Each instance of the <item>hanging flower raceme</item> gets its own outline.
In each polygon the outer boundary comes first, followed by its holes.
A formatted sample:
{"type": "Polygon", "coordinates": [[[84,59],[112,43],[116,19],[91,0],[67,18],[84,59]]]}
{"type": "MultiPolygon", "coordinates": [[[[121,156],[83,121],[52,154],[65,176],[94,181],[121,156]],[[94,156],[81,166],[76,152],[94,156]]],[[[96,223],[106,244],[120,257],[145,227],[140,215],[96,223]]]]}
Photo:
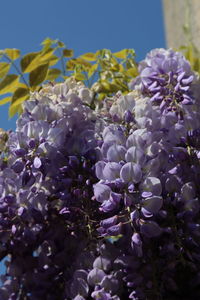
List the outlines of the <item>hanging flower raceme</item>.
{"type": "Polygon", "coordinates": [[[185,59],[181,53],[175,52],[171,49],[167,50],[163,49],[155,49],[150,52],[145,59],[145,60],[140,63],[139,68],[140,75],[132,82],[130,86],[134,89],[139,83],[139,89],[141,89],[142,93],[150,97],[151,101],[154,101],[157,105],[159,104],[161,110],[174,111],[179,112],[179,103],[186,105],[191,104],[195,101],[191,89],[191,85],[197,80],[195,73],[191,69],[189,62],[185,59]]]}
{"type": "Polygon", "coordinates": [[[196,103],[192,96],[192,89],[191,84],[195,76],[191,72],[189,64],[181,55],[170,50],[155,50],[150,53],[140,67],[141,72],[137,80],[137,90],[125,96],[114,97],[114,103],[110,110],[113,123],[105,128],[102,135],[103,143],[100,149],[102,156],[100,161],[96,165],[96,174],[99,179],[98,183],[94,185],[94,194],[96,199],[100,204],[100,210],[105,214],[105,219],[100,222],[99,235],[112,240],[116,236],[124,258],[131,257],[140,266],[137,270],[130,268],[126,271],[128,275],[123,279],[127,285],[126,289],[131,299],[154,299],[163,296],[166,300],[172,290],[178,298],[180,291],[181,280],[187,280],[188,273],[191,279],[187,283],[188,289],[198,291],[199,241],[199,195],[197,174],[200,174],[200,167],[196,145],[193,138],[197,136],[200,127],[199,120],[199,113],[195,108],[196,103]],[[167,102],[164,110],[159,107],[156,100],[167,102]],[[181,269],[184,275],[180,281],[177,274],[181,269]],[[179,114],[176,109],[171,109],[177,100],[179,114]],[[185,99],[190,97],[190,101],[186,103],[185,99]],[[171,102],[165,101],[169,96],[171,102]],[[184,106],[190,102],[190,106],[184,106]],[[192,232],[191,227],[196,229],[192,232]]]}
{"type": "MultiPolygon", "coordinates": [[[[95,215],[96,207],[95,203],[89,200],[92,196],[92,185],[95,181],[94,167],[97,157],[95,149],[96,145],[95,131],[96,118],[92,111],[87,105],[85,97],[86,92],[90,95],[89,91],[85,87],[84,99],[81,99],[83,87],[76,84],[72,79],[67,82],[53,87],[49,86],[37,94],[33,94],[30,100],[24,103],[24,112],[18,120],[16,132],[11,133],[7,142],[8,149],[6,156],[2,156],[1,170],[1,241],[2,255],[11,255],[8,271],[9,276],[15,276],[17,296],[23,280],[24,289],[37,299],[51,293],[53,299],[63,291],[59,288],[51,292],[49,284],[51,280],[55,281],[55,285],[59,284],[60,274],[64,272],[62,267],[68,268],[76,255],[77,246],[73,247],[73,241],[86,239],[89,234],[87,227],[90,220],[95,215]],[[71,259],[63,262],[65,255],[68,251],[71,259]],[[12,269],[18,269],[17,275],[13,273],[12,269]],[[48,259],[43,257],[48,254],[48,259]],[[32,272],[31,276],[27,275],[32,272]]],[[[4,287],[2,291],[2,299],[9,299],[4,287]]]]}
{"type": "Polygon", "coordinates": [[[0,133],[0,252],[1,258],[6,257],[6,275],[2,276],[1,299],[54,300],[109,300],[132,299],[136,300],[175,299],[200,299],[199,282],[200,257],[199,253],[200,221],[199,185],[200,171],[200,134],[199,85],[196,74],[191,70],[190,65],[180,53],[157,48],[148,54],[145,60],[140,63],[138,78],[130,85],[133,89],[129,94],[123,95],[120,91],[113,96],[104,100],[102,106],[98,103],[95,110],[90,109],[94,106],[93,92],[82,84],[70,79],[62,84],[48,85],[25,102],[23,113],[18,119],[16,132],[0,133]]]}

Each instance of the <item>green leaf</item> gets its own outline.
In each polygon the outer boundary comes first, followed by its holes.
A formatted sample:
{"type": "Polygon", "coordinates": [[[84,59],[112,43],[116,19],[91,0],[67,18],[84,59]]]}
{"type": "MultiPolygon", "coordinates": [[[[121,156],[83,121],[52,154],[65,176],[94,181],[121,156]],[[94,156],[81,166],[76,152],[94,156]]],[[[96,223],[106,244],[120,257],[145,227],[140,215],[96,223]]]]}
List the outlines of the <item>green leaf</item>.
{"type": "Polygon", "coordinates": [[[81,58],[88,61],[96,61],[96,54],[92,53],[86,53],[80,56],[80,58],[81,58]]]}
{"type": "Polygon", "coordinates": [[[68,60],[66,63],[66,69],[69,71],[73,71],[76,65],[75,60],[76,59],[70,59],[72,60],[68,60]]]}
{"type": "Polygon", "coordinates": [[[10,64],[5,62],[0,62],[0,78],[4,77],[8,72],[10,68],[10,64]]]}
{"type": "Polygon", "coordinates": [[[133,67],[129,68],[126,72],[127,75],[133,77],[133,78],[137,76],[138,75],[138,71],[136,67],[133,67]]]}
{"type": "Polygon", "coordinates": [[[86,78],[84,74],[80,73],[76,73],[74,76],[76,80],[82,81],[87,79],[86,78]]]}
{"type": "Polygon", "coordinates": [[[38,65],[46,63],[49,63],[50,66],[55,65],[58,61],[59,60],[58,56],[54,55],[54,53],[56,49],[57,48],[49,48],[45,51],[42,51],[40,55],[39,57],[38,55],[38,65]]]}
{"type": "Polygon", "coordinates": [[[113,53],[114,56],[120,59],[125,59],[126,58],[128,53],[128,49],[124,49],[118,52],[113,53]]]}
{"type": "Polygon", "coordinates": [[[128,49],[128,51],[131,56],[135,56],[135,50],[133,49],[128,49]]]}
{"type": "Polygon", "coordinates": [[[97,69],[98,68],[98,64],[96,64],[92,65],[93,66],[89,69],[88,74],[89,79],[94,73],[97,69]]]}
{"type": "Polygon", "coordinates": [[[131,68],[133,68],[131,67],[136,68],[136,64],[134,60],[132,59],[127,59],[125,64],[127,69],[131,68]]]}
{"type": "Polygon", "coordinates": [[[61,77],[65,80],[71,77],[72,76],[68,76],[66,75],[61,77]]]}
{"type": "Polygon", "coordinates": [[[108,93],[110,92],[111,86],[110,82],[106,81],[107,80],[102,80],[101,83],[101,92],[108,93]]]}
{"type": "Polygon", "coordinates": [[[89,68],[93,65],[92,64],[85,60],[81,58],[77,58],[76,60],[77,64],[79,64],[87,68],[89,68]]]}
{"type": "Polygon", "coordinates": [[[15,59],[19,58],[20,54],[20,50],[13,48],[14,49],[7,48],[4,50],[7,56],[12,60],[17,60],[15,59]]]}
{"type": "Polygon", "coordinates": [[[57,43],[58,42],[57,38],[56,40],[54,40],[50,38],[47,38],[40,44],[46,46],[50,46],[57,43]]]}
{"type": "Polygon", "coordinates": [[[63,52],[63,56],[66,57],[72,57],[74,55],[74,51],[71,49],[64,49],[63,52]]]}
{"type": "Polygon", "coordinates": [[[31,87],[35,87],[42,83],[46,78],[48,70],[49,64],[47,63],[48,64],[44,64],[37,67],[37,68],[30,72],[29,77],[29,82],[31,87]]]}
{"type": "Polygon", "coordinates": [[[51,68],[53,69],[48,69],[48,71],[47,75],[46,80],[52,81],[59,77],[61,75],[61,71],[60,70],[56,68],[51,68]]]}
{"type": "Polygon", "coordinates": [[[14,74],[8,74],[10,75],[6,75],[4,78],[0,83],[0,95],[7,93],[9,93],[13,92],[14,89],[15,91],[15,86],[17,85],[19,78],[20,77],[14,74]]]}
{"type": "Polygon", "coordinates": [[[52,39],[47,37],[41,44],[42,45],[49,45],[50,43],[50,45],[54,43],[54,39],[53,41],[52,39]]]}
{"type": "Polygon", "coordinates": [[[59,58],[55,55],[53,54],[55,50],[55,48],[49,48],[40,52],[36,52],[30,53],[24,56],[20,62],[22,71],[25,73],[30,72],[37,68],[39,66],[44,64],[49,63],[50,66],[54,65],[58,62],[59,58]]]}
{"type": "Polygon", "coordinates": [[[77,58],[75,59],[71,59],[67,61],[66,66],[67,70],[74,70],[77,65],[80,65],[84,67],[89,69],[90,67],[91,69],[92,64],[81,58],[77,58]]]}
{"type": "Polygon", "coordinates": [[[1,100],[0,101],[0,105],[3,105],[11,101],[12,97],[6,97],[1,100]]]}
{"type": "Polygon", "coordinates": [[[98,100],[102,101],[106,98],[107,94],[105,93],[99,93],[98,96],[98,100]]]}
{"type": "Polygon", "coordinates": [[[17,88],[13,94],[11,102],[11,105],[22,103],[24,101],[29,97],[30,93],[29,89],[27,88],[23,88],[19,87],[21,88],[17,88]]]}
{"type": "Polygon", "coordinates": [[[65,44],[63,42],[59,41],[58,40],[58,45],[60,48],[64,48],[65,46],[65,44]]]}
{"type": "Polygon", "coordinates": [[[21,88],[17,88],[14,93],[11,100],[11,104],[9,108],[9,115],[10,119],[12,117],[21,110],[21,105],[24,101],[28,99],[30,95],[29,89],[19,87],[21,88]]]}
{"type": "Polygon", "coordinates": [[[41,52],[41,53],[38,58],[38,60],[42,63],[47,62],[47,60],[49,60],[52,56],[55,51],[55,48],[49,48],[45,50],[41,52]]]}
{"type": "Polygon", "coordinates": [[[124,72],[124,68],[122,64],[119,64],[119,71],[120,73],[124,72]]]}
{"type": "Polygon", "coordinates": [[[59,60],[59,59],[56,55],[52,55],[46,62],[48,62],[50,67],[51,66],[52,66],[56,64],[59,60]]]}
{"type": "Polygon", "coordinates": [[[15,105],[10,105],[9,108],[9,118],[11,118],[18,113],[21,107],[21,104],[16,105],[14,106],[15,105]]]}
{"type": "Polygon", "coordinates": [[[40,52],[31,52],[33,53],[29,53],[24,56],[23,57],[20,62],[22,72],[27,73],[27,72],[31,72],[33,70],[37,67],[39,62],[39,58],[40,52]]]}
{"type": "Polygon", "coordinates": [[[94,93],[101,93],[102,89],[101,83],[98,81],[99,82],[95,82],[92,86],[91,88],[94,93]]]}
{"type": "Polygon", "coordinates": [[[128,91],[127,88],[126,84],[121,80],[116,78],[115,79],[114,81],[115,85],[118,85],[118,90],[127,91],[128,91]]]}
{"type": "Polygon", "coordinates": [[[111,64],[110,70],[114,72],[118,72],[120,69],[120,67],[118,63],[114,63],[116,64],[111,64]]]}
{"type": "Polygon", "coordinates": [[[45,51],[49,49],[52,45],[53,44],[57,42],[57,40],[55,41],[49,38],[47,38],[40,44],[43,45],[43,51],[45,51]]]}

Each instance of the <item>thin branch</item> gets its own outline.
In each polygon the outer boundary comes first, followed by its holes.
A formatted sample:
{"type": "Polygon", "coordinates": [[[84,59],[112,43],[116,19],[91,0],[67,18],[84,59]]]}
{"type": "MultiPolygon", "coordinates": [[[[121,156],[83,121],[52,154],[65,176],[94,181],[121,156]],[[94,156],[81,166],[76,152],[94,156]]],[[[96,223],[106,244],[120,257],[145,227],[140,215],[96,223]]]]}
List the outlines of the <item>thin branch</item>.
{"type": "Polygon", "coordinates": [[[61,49],[59,49],[60,54],[61,58],[60,57],[62,71],[64,77],[65,75],[66,77],[66,74],[64,61],[63,57],[64,58],[63,54],[61,54],[61,49]]]}
{"type": "Polygon", "coordinates": [[[3,54],[3,55],[13,66],[21,77],[24,83],[28,88],[29,89],[30,88],[25,78],[24,78],[23,74],[19,69],[12,59],[11,59],[5,54],[3,54]]]}

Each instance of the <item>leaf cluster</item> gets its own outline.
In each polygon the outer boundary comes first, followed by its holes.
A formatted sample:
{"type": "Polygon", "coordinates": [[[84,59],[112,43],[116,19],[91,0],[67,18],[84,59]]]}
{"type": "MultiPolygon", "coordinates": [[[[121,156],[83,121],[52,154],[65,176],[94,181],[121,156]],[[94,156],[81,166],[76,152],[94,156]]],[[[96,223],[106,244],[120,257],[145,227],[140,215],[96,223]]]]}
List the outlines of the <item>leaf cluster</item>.
{"type": "Polygon", "coordinates": [[[87,86],[91,88],[96,94],[96,98],[100,100],[115,93],[120,90],[124,93],[128,93],[129,91],[128,84],[132,79],[138,75],[137,65],[135,61],[135,53],[133,49],[124,49],[118,52],[114,53],[107,49],[103,49],[98,51],[95,53],[86,53],[82,55],[75,59],[71,59],[66,63],[67,71],[71,71],[71,75],[73,75],[77,80],[81,80],[85,82],[87,86]]]}
{"type": "Polygon", "coordinates": [[[53,67],[66,56],[69,57],[73,56],[73,51],[66,48],[64,44],[58,40],[54,40],[47,38],[42,43],[42,49],[36,52],[32,52],[22,56],[20,50],[16,49],[8,49],[0,50],[0,94],[1,95],[0,105],[10,102],[9,115],[11,117],[21,112],[21,106],[22,102],[28,99],[31,92],[38,91],[41,87],[41,85],[47,81],[55,80],[62,76],[62,71],[58,68],[53,67]]]}
{"type": "Polygon", "coordinates": [[[138,74],[137,67],[135,60],[135,52],[131,49],[124,49],[118,52],[114,53],[107,49],[98,50],[96,53],[86,53],[75,58],[73,50],[67,48],[63,42],[46,38],[41,44],[41,50],[21,55],[21,51],[17,49],[8,49],[0,50],[0,105],[10,102],[9,113],[10,118],[17,113],[21,114],[22,109],[21,104],[29,98],[31,92],[38,91],[41,89],[42,85],[48,82],[62,81],[72,76],[78,81],[82,81],[95,92],[95,98],[99,100],[111,95],[119,90],[126,94],[129,91],[128,84],[138,74]]]}

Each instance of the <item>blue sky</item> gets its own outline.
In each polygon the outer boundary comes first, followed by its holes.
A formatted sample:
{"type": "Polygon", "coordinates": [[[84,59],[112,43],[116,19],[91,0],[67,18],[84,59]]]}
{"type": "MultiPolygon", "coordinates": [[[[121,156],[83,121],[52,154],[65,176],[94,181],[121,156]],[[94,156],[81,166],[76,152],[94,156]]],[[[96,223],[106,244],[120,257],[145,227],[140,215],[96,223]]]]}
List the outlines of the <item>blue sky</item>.
{"type": "MultiPolygon", "coordinates": [[[[0,31],[0,49],[9,48],[19,48],[23,54],[30,52],[40,50],[40,44],[46,37],[57,38],[64,42],[68,47],[74,49],[75,55],[79,55],[85,52],[91,52],[99,49],[106,48],[116,51],[126,48],[134,48],[136,52],[138,61],[142,59],[150,49],[161,47],[165,47],[164,31],[161,0],[103,0],[99,1],[95,0],[36,0],[32,1],[24,0],[19,0],[15,1],[2,1],[1,6],[0,31]]],[[[8,106],[0,106],[0,127],[6,129],[15,129],[15,118],[8,121],[8,106]]]]}

